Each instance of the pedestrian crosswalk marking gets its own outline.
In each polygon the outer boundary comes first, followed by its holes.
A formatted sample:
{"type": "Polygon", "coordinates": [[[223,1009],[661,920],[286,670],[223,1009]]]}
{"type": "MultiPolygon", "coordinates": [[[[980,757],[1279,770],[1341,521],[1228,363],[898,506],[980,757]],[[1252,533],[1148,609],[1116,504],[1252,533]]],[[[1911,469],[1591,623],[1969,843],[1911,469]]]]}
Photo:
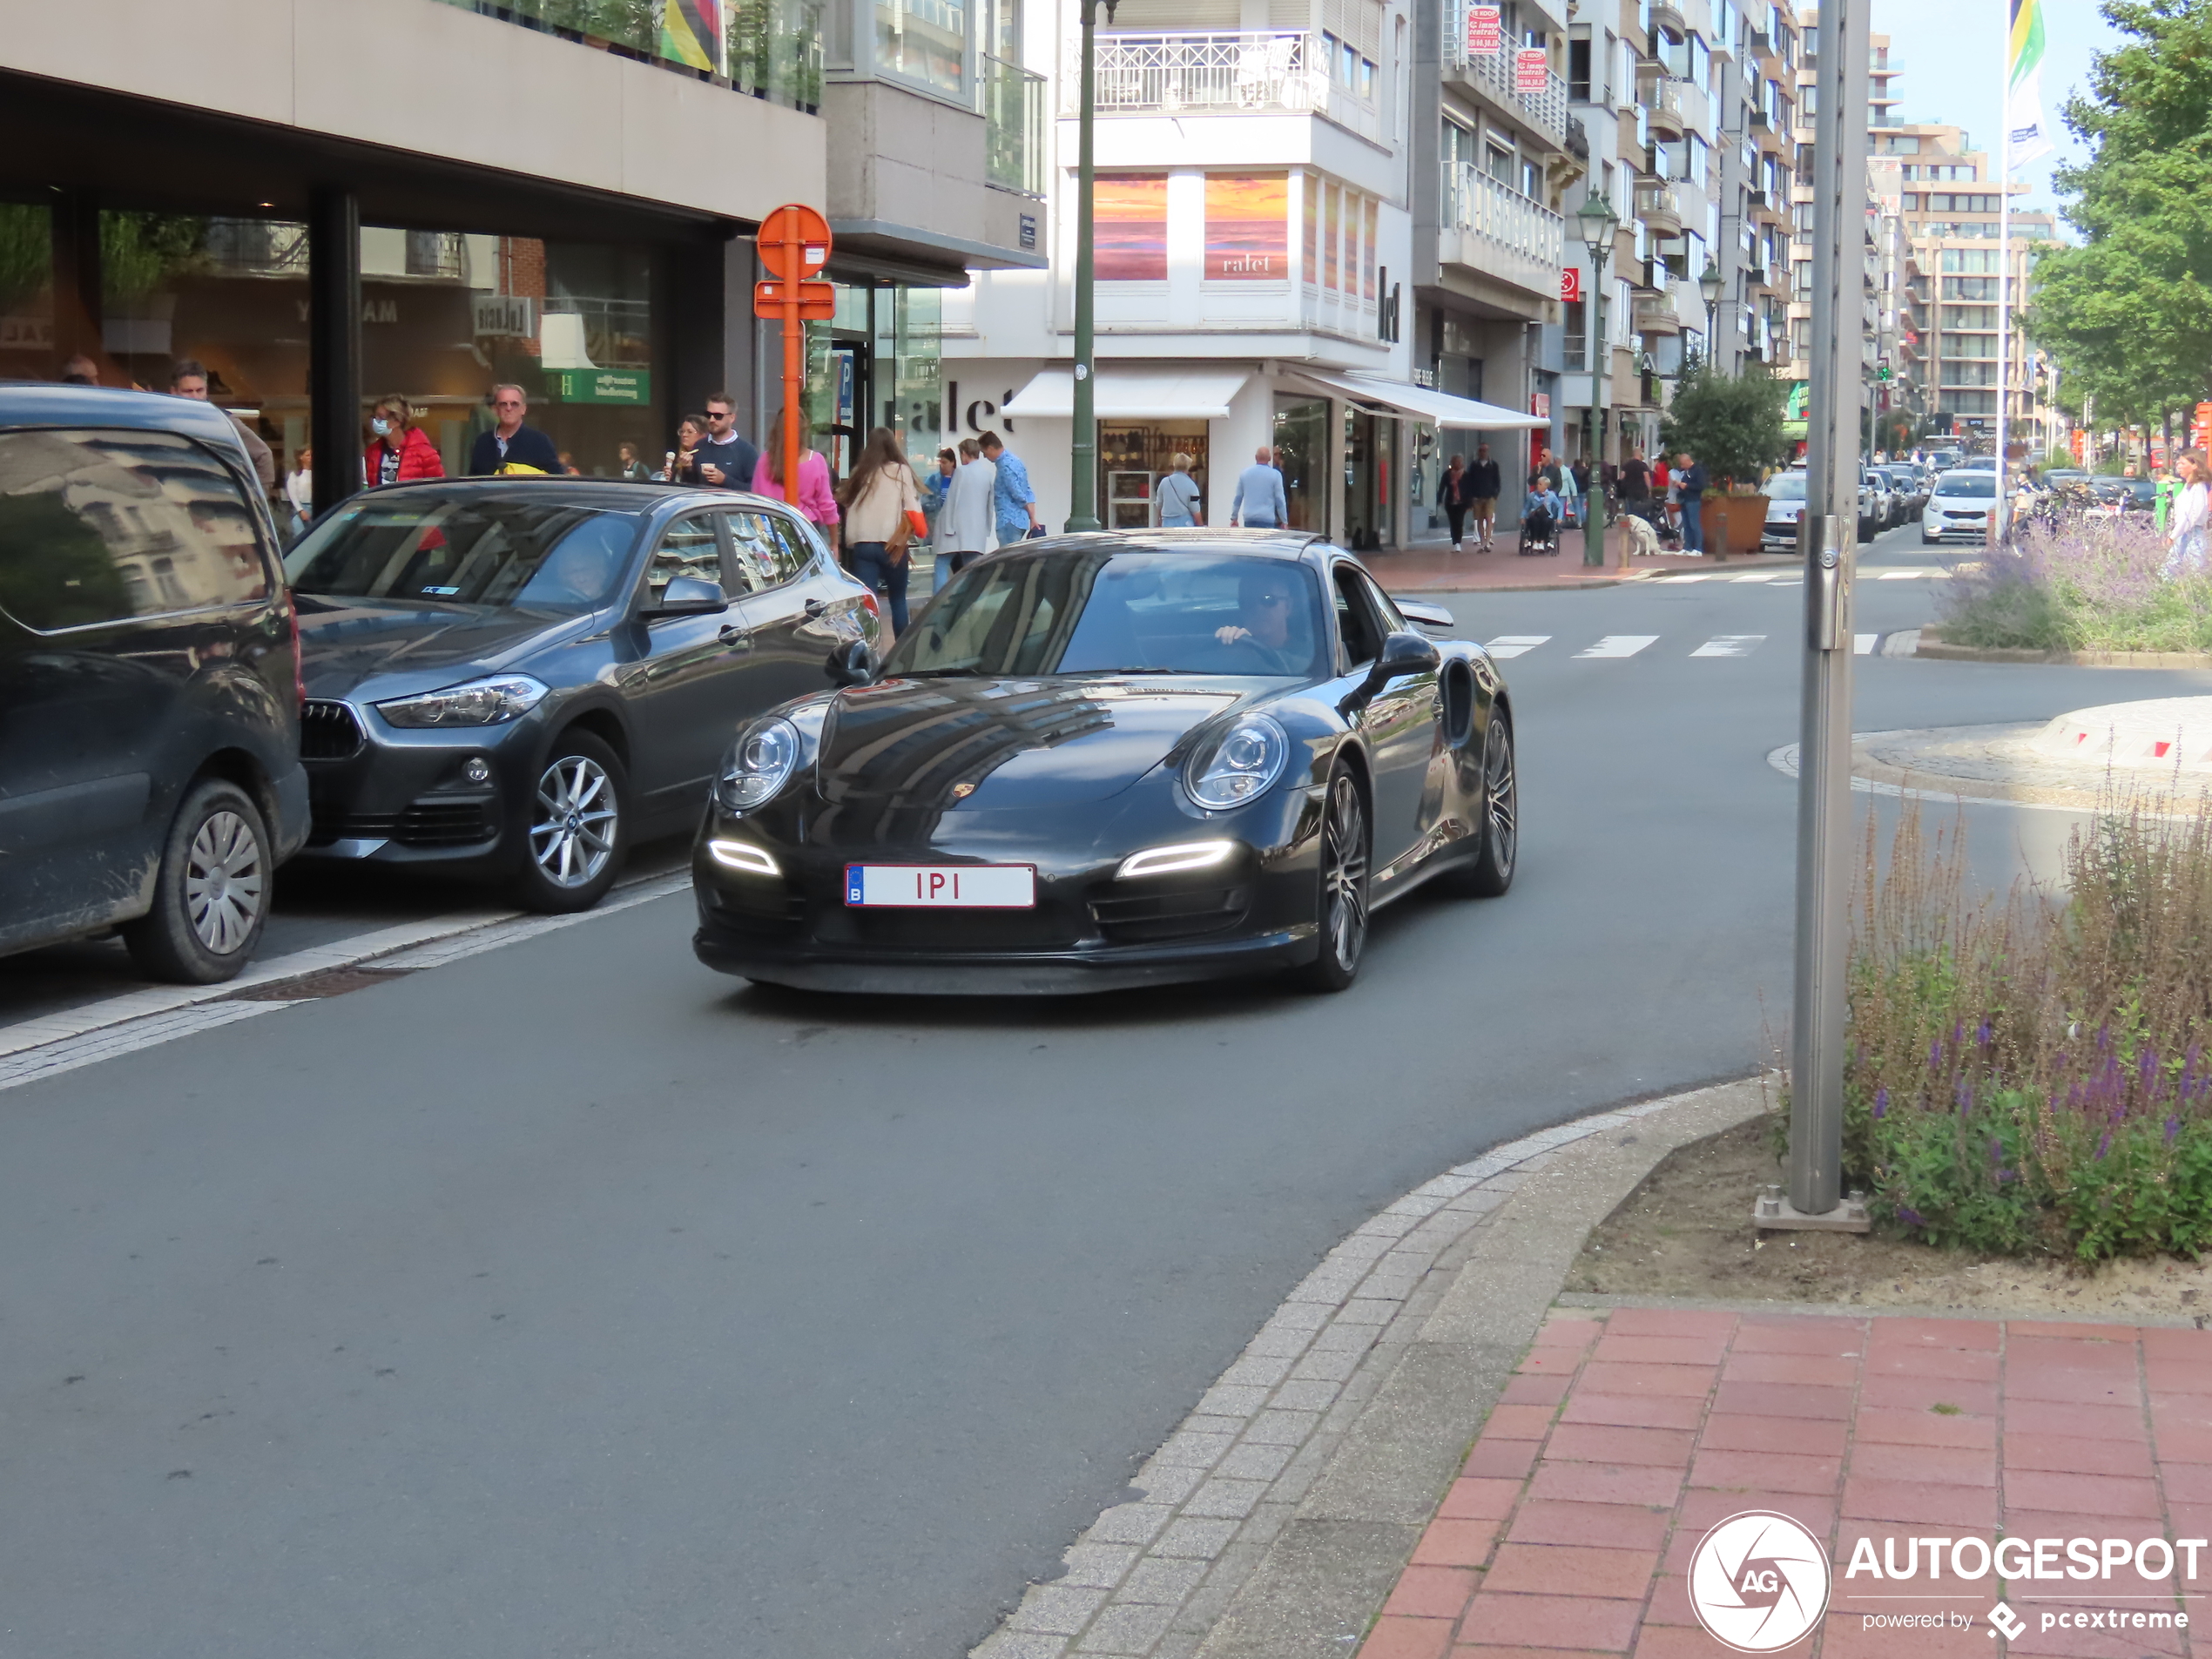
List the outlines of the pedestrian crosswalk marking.
{"type": "Polygon", "coordinates": [[[1737,583],[1763,583],[1774,581],[1781,572],[1776,571],[1763,571],[1738,575],[1731,579],[1737,583]]]}
{"type": "Polygon", "coordinates": [[[1712,572],[1673,574],[1657,578],[1661,583],[1698,583],[1715,579],[1712,572]]]}
{"type": "Polygon", "coordinates": [[[1878,573],[1877,580],[1889,580],[1915,579],[1928,574],[1927,570],[1917,569],[1885,570],[1878,573]]]}
{"type": "Polygon", "coordinates": [[[1660,636],[1623,634],[1603,636],[1597,643],[1575,654],[1578,658],[1618,658],[1632,657],[1656,642],[1660,636]]]}
{"type": "Polygon", "coordinates": [[[1695,658],[1748,656],[1765,638],[1764,635],[1732,635],[1715,637],[1692,651],[1689,656],[1695,658]]]}
{"type": "Polygon", "coordinates": [[[1854,655],[1869,655],[1872,653],[1880,636],[1874,633],[1854,634],[1854,655]]]}
{"type": "Polygon", "coordinates": [[[1491,656],[1500,658],[1516,658],[1548,642],[1551,636],[1504,636],[1490,641],[1486,648],[1491,656]]]}

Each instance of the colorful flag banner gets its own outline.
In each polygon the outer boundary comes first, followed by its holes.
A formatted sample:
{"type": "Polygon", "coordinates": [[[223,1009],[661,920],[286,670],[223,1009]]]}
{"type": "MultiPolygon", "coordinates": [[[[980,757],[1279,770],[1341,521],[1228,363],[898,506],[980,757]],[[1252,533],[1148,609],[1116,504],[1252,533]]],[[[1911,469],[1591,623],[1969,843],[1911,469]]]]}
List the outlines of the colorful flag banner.
{"type": "Polygon", "coordinates": [[[2053,152],[2040,99],[2040,71],[2046,49],[2041,0],[2010,0],[2010,29],[2007,40],[2007,87],[2005,116],[2010,168],[2015,170],[2053,152]]]}
{"type": "Polygon", "coordinates": [[[724,0],[663,0],[659,52],[663,57],[720,76],[727,72],[726,35],[724,24],[724,0]]]}

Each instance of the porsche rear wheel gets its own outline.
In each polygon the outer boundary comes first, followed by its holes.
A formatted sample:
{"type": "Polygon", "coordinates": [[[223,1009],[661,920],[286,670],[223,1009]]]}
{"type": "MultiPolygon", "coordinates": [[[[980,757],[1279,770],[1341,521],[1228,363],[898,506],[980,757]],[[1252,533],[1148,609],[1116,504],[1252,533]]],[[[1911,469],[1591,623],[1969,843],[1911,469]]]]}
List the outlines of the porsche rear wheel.
{"type": "Polygon", "coordinates": [[[1366,803],[1359,785],[1349,771],[1340,768],[1332,774],[1327,790],[1321,833],[1318,901],[1319,956],[1303,971],[1304,981],[1312,988],[1332,993],[1347,988],[1356,977],[1367,933],[1371,840],[1366,803]]]}
{"type": "Polygon", "coordinates": [[[1486,736],[1480,852],[1462,869],[1461,889],[1469,895],[1486,898],[1502,895],[1512,884],[1517,860],[1518,838],[1517,790],[1513,737],[1509,718],[1501,710],[1494,712],[1486,736]]]}

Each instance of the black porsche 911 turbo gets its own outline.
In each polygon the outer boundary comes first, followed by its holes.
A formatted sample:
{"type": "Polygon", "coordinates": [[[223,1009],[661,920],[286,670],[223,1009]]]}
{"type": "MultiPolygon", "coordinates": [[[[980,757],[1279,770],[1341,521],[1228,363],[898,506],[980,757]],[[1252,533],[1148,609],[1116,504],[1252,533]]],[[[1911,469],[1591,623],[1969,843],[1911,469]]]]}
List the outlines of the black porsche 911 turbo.
{"type": "Polygon", "coordinates": [[[743,727],[722,765],[693,852],[700,960],[751,980],[806,988],[942,994],[1072,992],[1291,969],[1318,989],[1343,989],[1357,974],[1372,910],[1438,875],[1480,897],[1507,890],[1516,859],[1515,770],[1509,700],[1497,665],[1479,644],[1432,641],[1413,625],[1451,626],[1449,613],[1387,597],[1358,561],[1324,541],[1293,532],[1201,530],[1081,535],[1025,543],[969,565],[914,620],[877,672],[863,644],[845,645],[827,666],[841,686],[788,703],[743,727]]]}

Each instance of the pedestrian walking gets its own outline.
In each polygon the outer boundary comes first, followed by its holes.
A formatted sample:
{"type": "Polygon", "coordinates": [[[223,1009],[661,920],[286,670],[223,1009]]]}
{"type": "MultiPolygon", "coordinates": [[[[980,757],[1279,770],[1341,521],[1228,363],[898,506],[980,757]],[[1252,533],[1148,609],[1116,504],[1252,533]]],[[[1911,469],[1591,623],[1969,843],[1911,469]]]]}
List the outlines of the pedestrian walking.
{"type": "Polygon", "coordinates": [[[711,486],[744,489],[755,476],[760,452],[737,431],[734,402],[727,393],[716,393],[707,399],[704,407],[704,436],[694,450],[698,482],[711,486]]]}
{"type": "Polygon", "coordinates": [[[887,603],[894,636],[907,629],[910,543],[923,518],[914,473],[894,433],[887,427],[874,428],[840,491],[850,571],[887,603]]]}
{"type": "Polygon", "coordinates": [[[1264,445],[1256,449],[1254,463],[1241,473],[1232,499],[1231,520],[1232,527],[1275,529],[1283,527],[1287,518],[1286,490],[1281,473],[1272,463],[1271,451],[1264,445]]]}
{"type": "MultiPolygon", "coordinates": [[[[810,447],[811,435],[803,416],[799,417],[799,437],[801,452],[795,489],[786,488],[784,425],[788,411],[779,410],[771,428],[767,449],[758,456],[752,479],[752,493],[792,502],[802,514],[819,529],[833,547],[838,540],[832,529],[840,520],[826,458],[810,447]]],[[[705,482],[704,467],[699,476],[705,482]]]]}
{"type": "Polygon", "coordinates": [[[290,536],[295,538],[303,532],[314,515],[312,470],[312,447],[303,446],[298,453],[295,466],[285,477],[283,493],[290,510],[288,530],[290,536]]]}
{"type": "Polygon", "coordinates": [[[981,456],[995,468],[995,528],[999,544],[1005,545],[1022,540],[1042,529],[1035,509],[1035,500],[1024,462],[1006,448],[998,433],[987,429],[978,439],[981,456]]]}
{"type": "Polygon", "coordinates": [[[365,483],[371,487],[446,476],[442,458],[425,433],[413,424],[413,409],[407,398],[395,394],[379,400],[373,408],[369,425],[371,438],[364,452],[363,475],[365,483]]]}
{"type": "Polygon", "coordinates": [[[2178,457],[2177,469],[2182,487],[2175,499],[2170,516],[2169,552],[2165,570],[2169,576],[2201,574],[2208,569],[2208,535],[2212,533],[2212,463],[2204,449],[2192,448],[2178,457]]]}
{"type": "Polygon", "coordinates": [[[563,470],[553,442],[545,434],[524,423],[529,404],[525,390],[516,383],[500,383],[492,388],[489,399],[495,419],[494,428],[479,434],[471,449],[468,470],[470,475],[489,475],[510,470],[556,475],[563,470]]]}
{"type": "Polygon", "coordinates": [[[1648,502],[1650,498],[1650,469],[1639,451],[1632,453],[1631,458],[1620,468],[1620,499],[1624,502],[1648,502]]]}
{"type": "MultiPolygon", "coordinates": [[[[239,417],[226,411],[240,437],[265,493],[273,493],[278,483],[275,459],[266,442],[239,417]]],[[[179,359],[172,365],[169,385],[171,395],[193,401],[210,401],[209,374],[203,363],[192,358],[179,359]]]]}
{"type": "Polygon", "coordinates": [[[952,574],[956,574],[987,549],[994,528],[997,475],[995,464],[982,457],[979,442],[968,438],[958,446],[961,462],[948,485],[938,521],[938,561],[952,574]]]}
{"type": "Polygon", "coordinates": [[[1673,472],[1663,453],[1652,462],[1651,485],[1653,496],[1660,505],[1662,529],[1671,534],[1676,533],[1676,522],[1679,509],[1674,486],[1673,472]]]}
{"type": "Polygon", "coordinates": [[[1467,467],[1462,455],[1455,453],[1450,456],[1439,487],[1439,496],[1447,515],[1452,552],[1461,552],[1467,505],[1464,492],[1467,467]]]}
{"type": "Polygon", "coordinates": [[[1486,553],[1492,550],[1497,504],[1502,488],[1501,470],[1497,462],[1491,457],[1489,445],[1479,442],[1475,460],[1467,469],[1464,489],[1478,540],[1476,551],[1486,553]]]}
{"type": "Polygon", "coordinates": [[[650,482],[655,476],[641,458],[637,447],[634,442],[624,441],[618,445],[618,476],[625,482],[650,482]]]}
{"type": "Polygon", "coordinates": [[[1686,553],[1703,553],[1703,498],[1709,482],[1706,468],[1686,451],[1678,455],[1676,476],[1678,489],[1683,550],[1686,553]]]}
{"type": "Polygon", "coordinates": [[[1194,459],[1188,453],[1176,452],[1171,458],[1171,471],[1162,480],[1158,492],[1161,526],[1164,528],[1190,528],[1200,523],[1200,489],[1190,472],[1194,459]]]}
{"type": "Polygon", "coordinates": [[[1564,483],[1564,475],[1560,463],[1553,450],[1548,446],[1541,449],[1539,469],[1555,494],[1561,492],[1564,483]]]}

